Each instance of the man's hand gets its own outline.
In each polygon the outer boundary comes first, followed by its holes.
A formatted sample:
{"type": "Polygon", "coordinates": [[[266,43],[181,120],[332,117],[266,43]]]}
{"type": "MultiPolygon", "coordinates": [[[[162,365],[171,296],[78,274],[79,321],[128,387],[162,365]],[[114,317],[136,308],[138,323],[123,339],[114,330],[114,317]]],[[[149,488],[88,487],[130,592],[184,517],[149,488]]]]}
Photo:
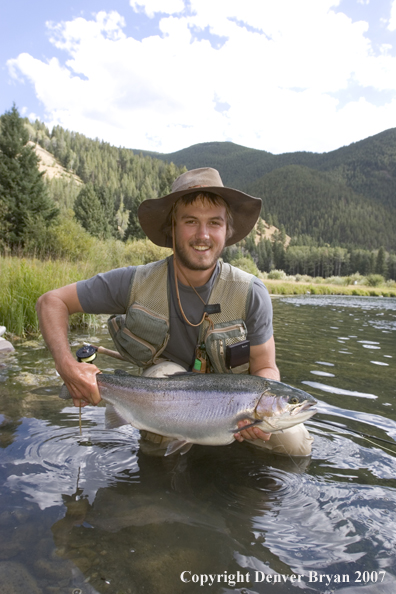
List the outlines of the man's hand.
{"type": "MultiPolygon", "coordinates": [[[[247,440],[255,440],[260,439],[264,441],[268,441],[271,437],[271,433],[266,433],[257,427],[250,427],[249,429],[243,430],[239,432],[234,434],[235,439],[240,442],[242,442],[246,439],[247,440]]],[[[246,419],[238,423],[238,428],[242,428],[247,425],[251,425],[251,420],[246,419]]]]}
{"type": "MultiPolygon", "coordinates": [[[[280,381],[280,375],[275,360],[275,345],[273,335],[266,343],[250,347],[250,374],[280,381]]],[[[272,433],[266,433],[256,426],[250,427],[249,429],[243,430],[243,426],[251,424],[250,420],[246,419],[238,423],[238,428],[242,429],[240,432],[234,434],[235,439],[240,442],[246,440],[253,441],[258,439],[264,441],[269,441],[272,433]]]]}
{"type": "Polygon", "coordinates": [[[39,298],[36,305],[37,312],[43,337],[54,359],[56,368],[66,385],[73,399],[75,406],[84,406],[88,404],[96,405],[101,399],[97,385],[96,376],[100,371],[95,365],[77,362],[71,353],[68,340],[68,319],[70,314],[84,311],[79,301],[76,283],[45,293],[39,298]]]}
{"type": "Polygon", "coordinates": [[[102,400],[98,388],[96,376],[100,371],[95,365],[86,363],[79,363],[73,359],[62,363],[57,369],[70,393],[73,399],[74,405],[82,408],[88,404],[96,405],[102,400]]]}

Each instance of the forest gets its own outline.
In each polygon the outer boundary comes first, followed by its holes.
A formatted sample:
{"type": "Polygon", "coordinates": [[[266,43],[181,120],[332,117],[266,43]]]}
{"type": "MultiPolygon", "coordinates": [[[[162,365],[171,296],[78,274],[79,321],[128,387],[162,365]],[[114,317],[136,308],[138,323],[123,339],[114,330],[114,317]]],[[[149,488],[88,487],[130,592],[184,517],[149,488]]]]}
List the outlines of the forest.
{"type": "Polygon", "coordinates": [[[396,130],[391,130],[328,154],[296,153],[277,155],[228,143],[205,143],[168,155],[164,155],[114,146],[56,126],[50,131],[44,123],[21,118],[15,105],[0,117],[0,253],[30,255],[45,258],[83,258],[75,246],[84,233],[101,241],[112,240],[124,243],[145,238],[136,216],[141,201],[169,193],[174,179],[189,167],[213,166],[219,170],[225,184],[245,191],[262,199],[261,217],[255,229],[246,239],[224,251],[224,259],[229,261],[250,260],[259,271],[268,273],[275,269],[291,274],[307,274],[326,278],[331,276],[380,274],[387,279],[396,279],[396,130]],[[49,152],[64,169],[65,175],[50,178],[40,173],[35,144],[49,152]],[[279,229],[269,237],[266,230],[273,226],[279,229]]]}

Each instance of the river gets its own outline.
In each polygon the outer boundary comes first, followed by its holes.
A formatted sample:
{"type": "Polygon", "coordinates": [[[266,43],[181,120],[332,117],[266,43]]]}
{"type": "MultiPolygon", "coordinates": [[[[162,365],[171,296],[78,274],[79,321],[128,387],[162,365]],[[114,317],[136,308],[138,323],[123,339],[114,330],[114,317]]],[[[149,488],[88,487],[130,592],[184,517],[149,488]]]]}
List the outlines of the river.
{"type": "MultiPolygon", "coordinates": [[[[271,456],[245,443],[221,447],[194,446],[187,454],[158,458],[140,453],[138,431],[129,426],[110,431],[105,429],[103,406],[83,409],[81,436],[78,425],[78,411],[57,398],[60,385],[49,354],[40,340],[18,344],[15,353],[0,363],[0,444],[1,448],[0,517],[0,591],[9,594],[87,594],[102,593],[121,594],[248,593],[333,592],[353,594],[394,594],[396,586],[396,299],[305,296],[273,299],[277,359],[283,381],[311,393],[318,401],[318,414],[306,424],[314,438],[312,457],[304,459],[271,456]]],[[[112,348],[104,326],[99,326],[93,334],[76,333],[71,336],[74,351],[86,340],[112,348]]],[[[104,372],[128,366],[102,355],[97,364],[104,372]]]]}

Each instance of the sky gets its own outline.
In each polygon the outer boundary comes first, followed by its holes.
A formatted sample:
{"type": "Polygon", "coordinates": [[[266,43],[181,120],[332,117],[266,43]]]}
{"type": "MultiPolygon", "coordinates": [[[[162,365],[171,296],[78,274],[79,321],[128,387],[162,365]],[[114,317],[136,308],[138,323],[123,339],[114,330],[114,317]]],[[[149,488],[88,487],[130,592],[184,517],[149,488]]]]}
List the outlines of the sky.
{"type": "Polygon", "coordinates": [[[15,103],[21,115],[45,122],[51,131],[54,124],[118,146],[169,153],[203,142],[227,141],[277,154],[298,151],[327,152],[363,139],[396,126],[396,0],[67,0],[0,0],[0,114],[8,111],[15,103]]]}

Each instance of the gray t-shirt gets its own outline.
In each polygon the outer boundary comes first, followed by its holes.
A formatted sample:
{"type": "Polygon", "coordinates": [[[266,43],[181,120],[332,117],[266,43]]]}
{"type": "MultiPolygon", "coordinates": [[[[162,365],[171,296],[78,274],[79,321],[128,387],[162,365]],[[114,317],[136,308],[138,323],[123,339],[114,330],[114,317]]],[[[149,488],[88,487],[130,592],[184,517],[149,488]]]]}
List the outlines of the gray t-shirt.
{"type": "MultiPolygon", "coordinates": [[[[126,314],[131,278],[134,266],[112,270],[108,272],[99,274],[87,280],[77,282],[77,291],[79,300],[84,312],[96,314],[126,314]]],[[[182,365],[187,369],[193,365],[199,333],[199,327],[192,327],[186,323],[182,316],[177,301],[173,271],[173,258],[168,268],[168,279],[170,290],[170,337],[167,347],[162,356],[182,365]]],[[[273,334],[272,321],[272,306],[270,297],[266,288],[259,279],[255,279],[253,285],[245,322],[248,332],[247,337],[253,347],[268,341],[273,334]]],[[[203,318],[204,304],[191,287],[178,282],[178,287],[183,310],[188,320],[195,325],[203,318]]],[[[215,280],[219,271],[218,263],[212,275],[205,285],[195,288],[205,303],[208,301],[215,280]]]]}

